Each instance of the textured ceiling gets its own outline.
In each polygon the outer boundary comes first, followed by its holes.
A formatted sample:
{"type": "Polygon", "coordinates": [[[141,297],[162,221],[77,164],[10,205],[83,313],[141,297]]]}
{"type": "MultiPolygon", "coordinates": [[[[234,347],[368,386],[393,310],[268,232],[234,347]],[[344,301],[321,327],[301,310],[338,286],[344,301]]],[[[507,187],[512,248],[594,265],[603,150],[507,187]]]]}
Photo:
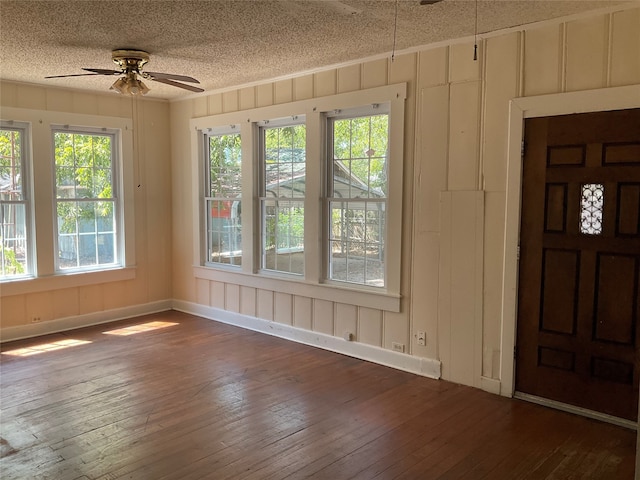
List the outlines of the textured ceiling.
{"type": "MultiPolygon", "coordinates": [[[[113,69],[110,51],[118,48],[141,49],[152,54],[147,70],[194,76],[209,91],[293,74],[372,56],[391,53],[394,41],[394,20],[397,7],[396,51],[472,35],[475,27],[475,1],[448,0],[422,7],[418,0],[224,0],[175,1],[153,0],[70,0],[64,1],[0,0],[0,79],[107,92],[114,77],[94,76],[44,80],[44,76],[83,73],[81,67],[113,69]]],[[[583,0],[575,1],[553,0],[478,0],[478,31],[482,33],[631,2],[622,0],[583,0]]],[[[178,98],[191,92],[149,81],[149,97],[178,98]]]]}

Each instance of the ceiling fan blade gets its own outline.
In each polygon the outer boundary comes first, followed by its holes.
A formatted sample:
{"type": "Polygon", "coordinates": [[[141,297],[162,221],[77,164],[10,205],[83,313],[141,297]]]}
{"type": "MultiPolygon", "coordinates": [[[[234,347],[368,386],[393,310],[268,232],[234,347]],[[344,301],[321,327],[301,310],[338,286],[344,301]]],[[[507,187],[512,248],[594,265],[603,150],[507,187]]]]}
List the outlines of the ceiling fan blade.
{"type": "Polygon", "coordinates": [[[163,79],[178,80],[178,81],[194,83],[201,83],[196,79],[188,76],[173,74],[157,72],[149,72],[145,71],[144,74],[149,76],[152,80],[163,79]]]}
{"type": "Polygon", "coordinates": [[[101,75],[97,73],[86,73],[84,74],[72,74],[64,75],[48,76],[44,77],[45,79],[56,78],[74,77],[83,76],[90,76],[101,75]]]}
{"type": "Polygon", "coordinates": [[[86,68],[85,68],[83,68],[83,70],[95,73],[95,74],[104,75],[119,75],[123,73],[122,71],[118,71],[109,69],[86,68]]]}
{"type": "Polygon", "coordinates": [[[169,85],[174,86],[188,90],[194,92],[204,92],[204,90],[195,86],[187,85],[168,79],[162,78],[151,78],[151,80],[155,81],[169,85]]]}

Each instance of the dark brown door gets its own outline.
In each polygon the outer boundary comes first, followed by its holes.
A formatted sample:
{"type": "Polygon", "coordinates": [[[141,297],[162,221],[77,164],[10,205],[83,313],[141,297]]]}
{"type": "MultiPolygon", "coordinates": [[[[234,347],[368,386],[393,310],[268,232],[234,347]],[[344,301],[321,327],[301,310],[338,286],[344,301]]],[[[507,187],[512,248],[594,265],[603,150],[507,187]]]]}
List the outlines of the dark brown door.
{"type": "Polygon", "coordinates": [[[528,119],[525,124],[525,153],[523,163],[522,209],[518,297],[518,316],[516,358],[516,390],[522,392],[632,420],[637,418],[640,365],[640,300],[640,108],[617,111],[528,119]]]}

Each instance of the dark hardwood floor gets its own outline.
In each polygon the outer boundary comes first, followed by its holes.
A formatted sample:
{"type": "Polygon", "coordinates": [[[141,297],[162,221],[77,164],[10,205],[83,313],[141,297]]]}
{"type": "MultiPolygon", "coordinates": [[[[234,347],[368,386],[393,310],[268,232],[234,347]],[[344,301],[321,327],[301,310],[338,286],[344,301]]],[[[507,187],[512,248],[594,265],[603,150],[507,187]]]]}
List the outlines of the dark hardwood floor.
{"type": "Polygon", "coordinates": [[[0,477],[4,479],[108,480],[123,479],[360,479],[632,479],[634,474],[635,432],[615,426],[442,381],[433,380],[299,344],[177,312],[165,313],[3,345],[0,368],[1,406],[0,477]],[[148,322],[171,322],[176,324],[123,337],[102,332],[148,322]],[[23,356],[10,355],[11,351],[25,347],[56,348],[71,340],[88,342],[48,351],[22,350],[23,356]],[[38,345],[63,341],[51,347],[38,345]]]}

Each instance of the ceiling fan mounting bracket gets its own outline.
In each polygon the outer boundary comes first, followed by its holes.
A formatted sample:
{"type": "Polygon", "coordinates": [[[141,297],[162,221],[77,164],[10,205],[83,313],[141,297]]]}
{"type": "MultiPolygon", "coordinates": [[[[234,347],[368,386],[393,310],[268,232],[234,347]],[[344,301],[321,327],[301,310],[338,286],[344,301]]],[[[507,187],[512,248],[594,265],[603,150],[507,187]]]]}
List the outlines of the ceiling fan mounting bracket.
{"type": "Polygon", "coordinates": [[[135,71],[139,73],[142,68],[149,60],[149,55],[146,51],[136,50],[119,49],[112,51],[112,60],[125,72],[135,71]]]}

